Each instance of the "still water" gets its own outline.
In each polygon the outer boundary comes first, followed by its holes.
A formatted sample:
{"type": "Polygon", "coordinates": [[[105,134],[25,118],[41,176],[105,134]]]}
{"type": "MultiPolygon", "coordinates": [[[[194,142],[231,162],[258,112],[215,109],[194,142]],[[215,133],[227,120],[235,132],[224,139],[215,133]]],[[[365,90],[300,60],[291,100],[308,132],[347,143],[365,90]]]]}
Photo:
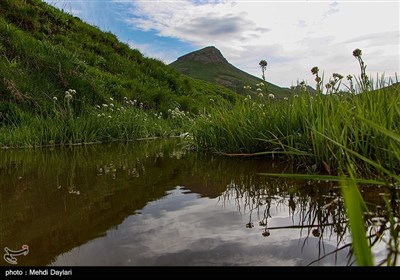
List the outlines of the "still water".
{"type": "MultiPolygon", "coordinates": [[[[48,149],[0,151],[0,248],[19,249],[24,245],[29,245],[29,254],[18,256],[18,265],[116,266],[179,265],[239,265],[243,266],[264,265],[282,266],[329,265],[355,265],[349,246],[351,240],[342,200],[338,195],[340,190],[333,183],[300,181],[259,176],[259,172],[294,172],[288,164],[264,159],[244,158],[230,158],[190,151],[182,140],[157,140],[120,144],[116,143],[48,149]]],[[[372,209],[378,212],[382,207],[381,189],[369,189],[362,193],[372,209]]],[[[379,241],[373,247],[377,262],[387,256],[386,243],[379,241]]],[[[380,228],[377,224],[370,227],[370,232],[380,228]]],[[[1,265],[9,265],[1,258],[1,265]]]]}

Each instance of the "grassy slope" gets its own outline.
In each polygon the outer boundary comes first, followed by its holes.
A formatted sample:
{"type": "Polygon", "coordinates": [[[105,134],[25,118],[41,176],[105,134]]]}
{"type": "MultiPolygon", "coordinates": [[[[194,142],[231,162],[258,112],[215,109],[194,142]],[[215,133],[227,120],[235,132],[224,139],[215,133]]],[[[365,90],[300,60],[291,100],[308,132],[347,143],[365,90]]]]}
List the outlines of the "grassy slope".
{"type": "Polygon", "coordinates": [[[74,102],[74,113],[79,116],[89,106],[104,103],[111,97],[117,102],[123,103],[125,97],[143,102],[145,108],[155,108],[164,112],[171,108],[179,107],[181,110],[198,111],[208,104],[210,98],[221,100],[233,101],[237,97],[234,93],[224,88],[191,79],[178,73],[158,60],[145,58],[139,51],[130,49],[127,44],[120,43],[113,34],[101,31],[97,28],[84,23],[80,19],[64,13],[38,0],[23,1],[19,0],[0,1],[0,77],[0,99],[3,113],[2,118],[21,110],[48,115],[53,107],[53,97],[63,100],[65,91],[70,88],[75,89],[79,95],[79,99],[74,102]]]}
{"type": "MultiPolygon", "coordinates": [[[[210,63],[204,63],[200,61],[188,60],[182,61],[181,59],[169,64],[178,71],[184,74],[194,78],[218,84],[224,85],[240,94],[256,94],[256,86],[255,85],[263,81],[263,80],[247,73],[233,66],[232,64],[220,62],[210,63]],[[251,85],[253,91],[247,91],[242,88],[247,85],[251,85]]],[[[290,89],[282,88],[271,83],[267,82],[268,88],[268,92],[276,95],[274,96],[281,97],[288,96],[290,93],[290,89]]],[[[201,53],[204,49],[195,52],[201,53]]]]}

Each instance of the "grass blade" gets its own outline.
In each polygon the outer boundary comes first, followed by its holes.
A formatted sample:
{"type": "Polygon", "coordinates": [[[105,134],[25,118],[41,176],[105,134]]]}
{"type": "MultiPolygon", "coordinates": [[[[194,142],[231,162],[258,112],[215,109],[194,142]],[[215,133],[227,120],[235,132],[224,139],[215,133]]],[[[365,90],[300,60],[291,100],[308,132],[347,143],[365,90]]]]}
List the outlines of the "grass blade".
{"type": "Polygon", "coordinates": [[[360,266],[373,266],[374,264],[372,254],[367,241],[365,229],[364,224],[363,211],[362,211],[365,206],[365,204],[354,180],[346,178],[342,180],[341,185],[342,193],[344,198],[347,215],[348,219],[349,217],[350,228],[353,244],[353,248],[357,263],[360,266]]]}

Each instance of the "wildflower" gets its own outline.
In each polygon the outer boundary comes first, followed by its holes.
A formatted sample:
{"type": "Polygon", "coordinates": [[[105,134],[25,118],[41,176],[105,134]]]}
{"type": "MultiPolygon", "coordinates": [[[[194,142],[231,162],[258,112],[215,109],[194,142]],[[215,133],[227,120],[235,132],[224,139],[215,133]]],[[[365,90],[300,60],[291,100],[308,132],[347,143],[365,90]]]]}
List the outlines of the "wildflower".
{"type": "Polygon", "coordinates": [[[332,74],[333,78],[335,78],[339,79],[339,80],[343,78],[344,77],[340,74],[338,73],[334,73],[332,74]]]}
{"type": "Polygon", "coordinates": [[[250,100],[251,100],[251,96],[249,95],[245,96],[250,100]]]}
{"type": "Polygon", "coordinates": [[[114,104],[112,103],[110,103],[109,106],[114,107],[114,104]]]}
{"type": "Polygon", "coordinates": [[[76,90],[72,90],[70,89],[71,94],[74,95],[76,94],[76,90]]]}
{"type": "Polygon", "coordinates": [[[353,52],[353,56],[357,58],[361,56],[362,55],[362,51],[359,49],[355,49],[353,52]]]}
{"type": "Polygon", "coordinates": [[[101,114],[97,114],[97,117],[101,117],[102,115],[101,114]]]}
{"type": "Polygon", "coordinates": [[[214,102],[214,99],[210,98],[210,102],[214,102]]]}
{"type": "Polygon", "coordinates": [[[284,97],[284,100],[287,101],[288,101],[288,97],[284,97]]]}
{"type": "Polygon", "coordinates": [[[267,65],[267,61],[265,60],[261,60],[259,63],[260,68],[261,66],[262,72],[262,77],[265,82],[265,72],[267,65]]]}
{"type": "Polygon", "coordinates": [[[124,100],[128,100],[128,99],[125,95],[124,100]]]}
{"type": "Polygon", "coordinates": [[[95,108],[100,109],[100,106],[99,105],[95,105],[95,108]]]}
{"type": "Polygon", "coordinates": [[[68,92],[66,92],[65,97],[66,100],[70,100],[74,97],[68,92]]]}
{"type": "Polygon", "coordinates": [[[293,96],[296,98],[298,98],[298,95],[296,94],[293,96]]]}
{"type": "Polygon", "coordinates": [[[114,100],[112,97],[108,98],[112,101],[114,100]]]}
{"type": "Polygon", "coordinates": [[[102,104],[103,107],[107,108],[108,106],[108,104],[102,104]]]}
{"type": "Polygon", "coordinates": [[[258,91],[261,91],[262,93],[262,89],[260,88],[255,89],[258,91]]]}
{"type": "Polygon", "coordinates": [[[110,115],[108,115],[108,118],[112,118],[112,116],[110,115]]]}
{"type": "Polygon", "coordinates": [[[274,99],[275,97],[275,95],[271,93],[269,94],[268,95],[269,100],[270,99],[274,99]]]}
{"type": "Polygon", "coordinates": [[[257,95],[262,98],[263,96],[263,92],[262,94],[261,92],[257,95]]]}
{"type": "Polygon", "coordinates": [[[313,67],[311,70],[311,72],[313,75],[318,74],[319,70],[319,68],[317,67],[313,67]]]}
{"type": "Polygon", "coordinates": [[[54,101],[57,101],[58,99],[55,95],[53,98],[54,101]]]}

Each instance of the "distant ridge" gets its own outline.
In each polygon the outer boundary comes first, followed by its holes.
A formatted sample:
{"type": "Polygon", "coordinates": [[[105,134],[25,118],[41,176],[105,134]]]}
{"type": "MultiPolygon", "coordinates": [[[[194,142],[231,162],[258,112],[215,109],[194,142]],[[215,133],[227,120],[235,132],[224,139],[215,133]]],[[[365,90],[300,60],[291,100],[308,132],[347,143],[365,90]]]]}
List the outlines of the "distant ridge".
{"type": "Polygon", "coordinates": [[[178,58],[177,62],[185,62],[196,61],[201,62],[205,64],[220,63],[229,63],[223,56],[221,52],[216,48],[213,46],[209,46],[197,51],[195,51],[185,55],[178,58]]]}
{"type": "MultiPolygon", "coordinates": [[[[214,83],[219,84],[240,94],[245,95],[250,93],[253,95],[257,94],[255,85],[263,81],[263,80],[247,73],[230,64],[220,51],[215,46],[209,46],[202,49],[189,53],[178,58],[178,59],[169,65],[174,68],[179,72],[194,78],[214,83]],[[243,86],[251,86],[253,90],[245,90],[243,86]]],[[[278,97],[283,97],[290,94],[290,90],[287,88],[283,88],[268,82],[267,81],[268,92],[275,94],[278,97]]]]}

